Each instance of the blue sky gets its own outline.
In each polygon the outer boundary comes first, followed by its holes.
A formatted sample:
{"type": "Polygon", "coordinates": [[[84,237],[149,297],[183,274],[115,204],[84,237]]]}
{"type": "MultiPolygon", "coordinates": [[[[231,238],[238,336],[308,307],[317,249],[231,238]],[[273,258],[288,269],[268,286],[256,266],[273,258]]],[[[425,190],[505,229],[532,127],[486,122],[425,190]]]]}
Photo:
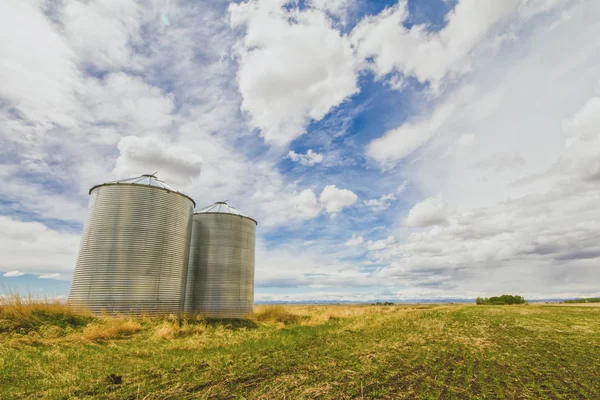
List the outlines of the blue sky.
{"type": "Polygon", "coordinates": [[[269,301],[469,298],[511,292],[533,298],[599,295],[600,167],[600,34],[600,4],[591,0],[470,0],[448,1],[286,0],[218,1],[72,1],[10,0],[2,5],[1,35],[12,40],[0,42],[0,176],[0,285],[52,296],[67,295],[86,212],[89,187],[99,183],[157,171],[160,178],[194,198],[199,208],[223,199],[259,221],[256,266],[256,301],[269,301]]]}

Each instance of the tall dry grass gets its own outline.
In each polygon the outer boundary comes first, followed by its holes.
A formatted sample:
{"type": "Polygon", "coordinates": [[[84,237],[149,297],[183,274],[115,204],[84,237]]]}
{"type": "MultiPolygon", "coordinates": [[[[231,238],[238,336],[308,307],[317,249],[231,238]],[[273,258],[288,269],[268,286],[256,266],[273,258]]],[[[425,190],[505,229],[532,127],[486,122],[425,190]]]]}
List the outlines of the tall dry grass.
{"type": "Polygon", "coordinates": [[[95,322],[88,324],[83,330],[82,336],[86,339],[93,341],[99,341],[122,338],[130,336],[142,330],[142,326],[139,322],[130,319],[112,318],[103,318],[95,322]]]}
{"type": "Polygon", "coordinates": [[[4,294],[0,296],[0,331],[8,331],[19,330],[24,331],[35,330],[47,324],[55,325],[64,328],[68,326],[76,327],[85,325],[92,320],[91,314],[83,311],[75,311],[65,302],[59,299],[45,298],[36,298],[30,295],[22,296],[17,293],[5,290],[4,294]]]}
{"type": "Polygon", "coordinates": [[[298,322],[301,317],[302,316],[291,312],[289,308],[283,305],[264,305],[256,307],[253,317],[256,321],[265,322],[272,322],[293,323],[298,322]]]}

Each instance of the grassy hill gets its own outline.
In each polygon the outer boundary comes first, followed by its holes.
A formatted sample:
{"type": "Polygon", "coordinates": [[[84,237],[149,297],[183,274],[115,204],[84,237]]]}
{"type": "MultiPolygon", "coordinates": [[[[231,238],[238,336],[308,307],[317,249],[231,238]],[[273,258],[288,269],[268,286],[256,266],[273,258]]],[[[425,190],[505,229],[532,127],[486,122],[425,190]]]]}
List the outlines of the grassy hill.
{"type": "Polygon", "coordinates": [[[0,307],[0,399],[40,398],[185,399],[243,398],[252,399],[342,399],[346,398],[413,399],[599,399],[600,392],[600,307],[432,305],[356,306],[259,306],[253,320],[243,322],[190,320],[181,323],[177,320],[141,318],[134,319],[96,318],[75,314],[63,305],[52,304],[17,307],[13,305],[0,307]]]}

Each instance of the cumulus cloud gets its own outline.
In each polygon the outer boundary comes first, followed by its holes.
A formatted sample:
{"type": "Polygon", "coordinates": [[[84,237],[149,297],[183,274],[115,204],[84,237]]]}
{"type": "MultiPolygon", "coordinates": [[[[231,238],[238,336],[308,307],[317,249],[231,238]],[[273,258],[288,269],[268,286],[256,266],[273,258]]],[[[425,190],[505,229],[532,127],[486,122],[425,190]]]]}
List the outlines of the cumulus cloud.
{"type": "MultiPolygon", "coordinates": [[[[573,156],[566,150],[565,133],[569,128],[569,123],[590,98],[597,97],[598,65],[600,60],[598,43],[587,43],[584,38],[600,34],[600,24],[587,24],[589,14],[599,15],[600,9],[594,2],[569,3],[565,10],[556,10],[534,21],[529,32],[521,32],[521,40],[504,44],[510,54],[499,55],[489,62],[479,58],[477,66],[466,80],[429,109],[418,119],[422,126],[437,126],[415,156],[404,160],[412,171],[411,182],[427,196],[442,193],[446,201],[462,209],[490,206],[499,202],[549,190],[557,183],[547,171],[554,168],[559,170],[576,169],[576,159],[587,160],[584,154],[598,148],[593,142],[584,143],[582,153],[573,146],[573,156]],[[459,154],[453,150],[465,133],[473,133],[474,141],[459,154]],[[586,43],[568,59],[561,58],[560,53],[570,51],[572,42],[586,43]],[[548,76],[552,77],[553,85],[547,86],[548,76]],[[444,118],[441,124],[436,123],[441,114],[444,118]],[[540,59],[548,60],[541,65],[540,59]],[[536,49],[532,53],[525,49],[536,49]]],[[[382,156],[378,160],[389,167],[399,160],[390,152],[388,158],[382,156]]],[[[390,147],[402,137],[384,137],[390,147]]]]}
{"type": "Polygon", "coordinates": [[[25,275],[23,274],[25,273],[15,270],[13,271],[9,271],[3,274],[2,276],[5,277],[17,277],[25,275]]]}
{"type": "Polygon", "coordinates": [[[440,290],[448,290],[447,285],[460,284],[455,290],[487,293],[507,290],[519,291],[530,296],[558,295],[566,297],[575,292],[595,293],[598,289],[590,282],[596,282],[600,277],[596,264],[600,256],[600,250],[596,238],[598,226],[596,209],[592,205],[600,196],[599,190],[585,190],[575,182],[544,193],[515,199],[473,211],[460,212],[453,215],[445,225],[437,225],[410,235],[406,241],[388,247],[376,255],[377,262],[388,263],[388,267],[377,273],[378,279],[399,279],[414,286],[428,286],[434,283],[440,290]],[[557,280],[561,281],[561,291],[556,290],[557,280]],[[429,282],[427,276],[436,278],[436,282],[429,282]]]}
{"type": "Polygon", "coordinates": [[[347,189],[339,189],[334,185],[327,185],[320,194],[319,199],[320,203],[324,206],[327,212],[333,214],[340,212],[344,208],[353,204],[357,201],[358,197],[355,193],[347,189]]]}
{"type": "Polygon", "coordinates": [[[317,201],[317,198],[314,192],[310,189],[306,189],[298,193],[294,193],[290,201],[292,207],[295,212],[296,216],[303,218],[312,218],[318,215],[320,211],[320,207],[317,201]]]}
{"type": "Polygon", "coordinates": [[[404,24],[410,16],[406,1],[401,0],[394,6],[386,9],[379,14],[365,18],[354,29],[351,36],[359,56],[364,59],[373,58],[371,67],[380,78],[396,70],[405,75],[415,76],[420,82],[429,82],[434,91],[438,90],[443,78],[461,75],[472,68],[472,59],[471,54],[491,36],[500,36],[496,28],[507,21],[509,17],[516,15],[523,19],[527,19],[540,12],[547,11],[559,2],[533,2],[517,0],[508,0],[499,2],[492,0],[463,0],[458,2],[453,11],[447,14],[445,27],[438,32],[431,32],[425,24],[419,24],[406,28],[404,24]]]}
{"type": "Polygon", "coordinates": [[[115,175],[120,178],[124,178],[159,171],[159,176],[170,183],[188,185],[200,176],[202,168],[202,158],[183,146],[169,145],[154,137],[143,137],[130,136],[120,139],[118,146],[120,152],[114,171],[115,175]]]}
{"type": "Polygon", "coordinates": [[[345,244],[347,246],[356,246],[361,244],[364,243],[364,238],[361,236],[355,233],[356,234],[353,234],[351,238],[346,241],[345,244]]]}
{"type": "Polygon", "coordinates": [[[73,271],[80,240],[79,234],[61,232],[51,229],[39,222],[22,222],[6,216],[0,216],[0,269],[12,271],[7,273],[14,277],[21,276],[23,272],[28,273],[44,273],[58,271],[69,273],[73,271]]]}
{"type": "Polygon", "coordinates": [[[315,152],[310,148],[305,154],[301,154],[297,153],[292,150],[290,150],[288,154],[288,158],[295,162],[299,163],[306,166],[311,166],[323,162],[323,155],[319,153],[315,152]]]}
{"type": "Polygon", "coordinates": [[[357,71],[352,48],[348,39],[331,27],[331,22],[322,11],[311,9],[301,10],[286,8],[286,0],[268,1],[252,0],[244,3],[234,4],[229,6],[231,26],[245,28],[245,36],[239,47],[239,70],[237,76],[240,92],[243,98],[242,107],[249,115],[252,126],[259,128],[266,142],[278,146],[284,146],[303,133],[311,120],[319,121],[333,108],[358,91],[357,82],[357,71]]]}
{"type": "Polygon", "coordinates": [[[406,218],[405,223],[407,226],[418,227],[423,227],[435,225],[445,224],[450,213],[449,207],[443,200],[442,195],[436,195],[438,196],[428,198],[414,205],[410,210],[406,218]]]}

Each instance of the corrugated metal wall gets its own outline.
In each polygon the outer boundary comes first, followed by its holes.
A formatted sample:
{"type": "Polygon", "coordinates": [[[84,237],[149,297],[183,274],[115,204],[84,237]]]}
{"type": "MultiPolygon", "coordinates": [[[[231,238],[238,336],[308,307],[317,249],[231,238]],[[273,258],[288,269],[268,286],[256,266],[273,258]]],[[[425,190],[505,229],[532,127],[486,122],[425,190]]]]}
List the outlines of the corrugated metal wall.
{"type": "Polygon", "coordinates": [[[194,205],[191,199],[181,194],[160,188],[143,185],[119,184],[109,184],[96,187],[91,191],[87,221],[85,225],[69,298],[69,302],[76,307],[84,307],[94,312],[125,313],[160,315],[180,313],[183,308],[185,283],[187,272],[192,214],[194,205]]]}
{"type": "Polygon", "coordinates": [[[199,213],[193,215],[189,264],[186,293],[185,312],[191,314],[200,314],[209,318],[246,318],[253,312],[254,296],[255,239],[256,221],[243,216],[220,213],[199,213]]]}

